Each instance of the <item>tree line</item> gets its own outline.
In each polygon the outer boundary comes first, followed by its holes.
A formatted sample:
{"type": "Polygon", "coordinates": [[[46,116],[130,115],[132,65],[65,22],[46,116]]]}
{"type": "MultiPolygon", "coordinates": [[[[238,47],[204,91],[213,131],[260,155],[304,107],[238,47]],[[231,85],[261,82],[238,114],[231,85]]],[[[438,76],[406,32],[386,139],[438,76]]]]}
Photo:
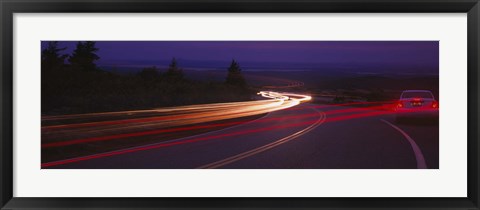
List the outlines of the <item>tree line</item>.
{"type": "Polygon", "coordinates": [[[136,74],[130,75],[121,75],[106,71],[97,66],[96,62],[102,58],[97,54],[100,49],[96,47],[96,42],[90,41],[77,42],[76,47],[70,55],[63,53],[66,49],[59,47],[59,42],[48,42],[41,53],[42,97],[42,114],[64,114],[127,110],[195,104],[239,101],[250,100],[253,92],[249,88],[238,63],[233,59],[227,71],[227,75],[224,82],[208,82],[189,79],[184,75],[185,73],[174,57],[164,72],[155,66],[144,68],[136,74]]]}
{"type": "MultiPolygon", "coordinates": [[[[164,78],[171,81],[180,81],[184,80],[184,76],[183,69],[179,67],[175,57],[173,58],[166,72],[162,74],[159,68],[155,66],[147,67],[142,69],[137,75],[146,80],[152,80],[160,78],[164,78]]],[[[247,83],[242,73],[242,69],[241,69],[239,64],[233,59],[228,70],[227,76],[225,82],[225,84],[242,88],[247,88],[247,83]]]]}

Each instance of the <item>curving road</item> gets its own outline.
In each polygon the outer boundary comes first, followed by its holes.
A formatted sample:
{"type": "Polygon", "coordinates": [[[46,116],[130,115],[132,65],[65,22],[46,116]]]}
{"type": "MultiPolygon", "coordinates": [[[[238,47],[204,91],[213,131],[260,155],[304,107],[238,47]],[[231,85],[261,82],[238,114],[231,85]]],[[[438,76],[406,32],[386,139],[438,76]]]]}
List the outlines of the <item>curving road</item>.
{"type": "Polygon", "coordinates": [[[244,122],[219,130],[189,137],[115,151],[57,161],[42,163],[42,168],[76,168],[87,169],[96,168],[119,169],[123,168],[182,169],[202,168],[209,169],[215,168],[234,169],[352,169],[356,168],[367,169],[411,169],[438,168],[438,124],[423,123],[395,124],[393,113],[382,109],[360,108],[341,106],[315,105],[303,102],[310,100],[304,95],[270,92],[259,93],[273,102],[281,101],[281,108],[269,111],[264,117],[248,122],[244,122]]]}

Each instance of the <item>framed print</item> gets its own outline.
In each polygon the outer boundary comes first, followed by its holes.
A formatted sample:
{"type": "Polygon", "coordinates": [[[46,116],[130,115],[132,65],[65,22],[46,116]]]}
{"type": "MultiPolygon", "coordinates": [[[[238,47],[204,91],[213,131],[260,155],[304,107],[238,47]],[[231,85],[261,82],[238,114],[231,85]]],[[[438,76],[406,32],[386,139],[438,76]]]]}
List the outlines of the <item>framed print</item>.
{"type": "Polygon", "coordinates": [[[478,209],[478,113],[479,5],[477,0],[457,1],[316,1],[139,1],[2,1],[2,42],[2,78],[1,209],[65,209],[82,207],[88,209],[180,209],[270,209],[277,208],[300,209],[314,208],[363,209],[377,208],[406,209],[478,209]]]}

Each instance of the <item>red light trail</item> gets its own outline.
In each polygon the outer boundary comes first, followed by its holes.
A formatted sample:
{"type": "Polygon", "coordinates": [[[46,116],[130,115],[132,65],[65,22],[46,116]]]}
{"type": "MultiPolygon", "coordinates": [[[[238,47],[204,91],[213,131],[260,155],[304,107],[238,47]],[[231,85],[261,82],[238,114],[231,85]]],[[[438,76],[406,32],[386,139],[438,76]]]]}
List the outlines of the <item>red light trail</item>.
{"type": "MultiPolygon", "coordinates": [[[[251,129],[224,134],[201,137],[172,142],[158,143],[151,145],[143,146],[81,157],[57,161],[42,163],[41,167],[48,167],[104,157],[134,152],[173,146],[183,144],[222,138],[224,137],[235,136],[287,128],[309,125],[315,122],[315,119],[302,122],[289,124],[280,126],[272,126],[256,129],[251,129]]],[[[263,103],[252,103],[240,102],[236,105],[233,103],[212,105],[215,107],[227,109],[221,111],[228,114],[233,112],[228,110],[242,105],[243,109],[249,110],[250,114],[255,113],[254,115],[261,113],[271,112],[288,108],[293,109],[300,109],[298,108],[290,108],[297,105],[301,102],[310,100],[311,97],[303,95],[287,93],[267,92],[261,92],[258,94],[271,99],[260,101],[263,103]]],[[[56,141],[42,144],[42,148],[60,147],[91,142],[112,140],[119,139],[143,136],[192,130],[205,128],[220,127],[225,127],[245,123],[249,121],[235,121],[233,122],[208,124],[206,125],[194,125],[186,127],[166,128],[137,132],[98,136],[78,139],[56,141]]],[[[391,106],[382,105],[362,108],[356,107],[346,109],[325,111],[324,114],[331,116],[323,122],[327,123],[395,113],[392,110],[385,110],[391,106]],[[348,115],[336,116],[339,114],[346,114],[348,115]]],[[[206,122],[217,121],[218,114],[208,115],[207,112],[217,112],[209,106],[204,104],[199,106],[191,106],[186,109],[194,114],[201,114],[206,121],[200,120],[200,122],[206,122]]],[[[46,117],[47,120],[74,118],[82,118],[96,116],[92,114],[83,115],[57,116],[53,118],[46,117]]],[[[282,117],[282,119],[300,119],[305,120],[318,114],[303,114],[292,116],[282,117]]],[[[252,123],[258,123],[279,120],[279,118],[271,117],[273,118],[259,119],[252,123]]],[[[104,116],[113,115],[124,114],[129,112],[117,112],[113,113],[99,113],[104,116]]],[[[148,117],[147,121],[151,119],[164,119],[170,117],[175,120],[175,116],[161,116],[164,118],[148,117]]],[[[137,123],[145,119],[131,119],[128,123],[137,123]]],[[[72,131],[72,127],[64,127],[66,134],[72,131]]],[[[234,110],[233,113],[241,113],[240,116],[249,116],[248,114],[234,110]]],[[[176,113],[183,113],[177,108],[173,109],[169,108],[176,113]]],[[[308,108],[312,108],[326,107],[326,104],[321,106],[311,106],[308,108]]],[[[124,123],[113,123],[107,125],[119,125],[124,123]]],[[[374,104],[377,102],[366,102],[369,104],[374,104]]],[[[196,121],[186,123],[186,125],[194,123],[196,121]]],[[[84,127],[92,127],[90,124],[84,127]]],[[[353,103],[357,105],[362,103],[353,103]]],[[[221,117],[218,119],[226,119],[221,117]]],[[[106,121],[109,123],[114,121],[106,121]]],[[[93,126],[94,130],[97,127],[93,126]]],[[[76,129],[83,127],[81,126],[76,129]]]]}

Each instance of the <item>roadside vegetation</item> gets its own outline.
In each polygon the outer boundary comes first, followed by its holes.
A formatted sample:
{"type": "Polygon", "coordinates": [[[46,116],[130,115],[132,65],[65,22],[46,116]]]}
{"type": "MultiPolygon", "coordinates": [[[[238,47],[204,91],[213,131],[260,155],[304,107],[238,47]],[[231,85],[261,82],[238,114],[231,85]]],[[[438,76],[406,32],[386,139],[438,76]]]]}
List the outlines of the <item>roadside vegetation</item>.
{"type": "Polygon", "coordinates": [[[115,74],[101,69],[95,64],[101,58],[96,54],[100,50],[95,46],[95,42],[88,41],[86,42],[78,42],[74,51],[69,55],[62,53],[65,49],[59,48],[57,42],[49,42],[47,47],[42,50],[41,69],[42,74],[41,97],[43,115],[85,113],[142,109],[172,106],[224,102],[243,101],[251,99],[252,92],[242,74],[239,64],[234,59],[227,70],[228,74],[224,82],[205,81],[186,79],[184,73],[177,60],[173,58],[168,68],[163,71],[155,66],[143,68],[138,74],[128,75],[115,74]]]}

